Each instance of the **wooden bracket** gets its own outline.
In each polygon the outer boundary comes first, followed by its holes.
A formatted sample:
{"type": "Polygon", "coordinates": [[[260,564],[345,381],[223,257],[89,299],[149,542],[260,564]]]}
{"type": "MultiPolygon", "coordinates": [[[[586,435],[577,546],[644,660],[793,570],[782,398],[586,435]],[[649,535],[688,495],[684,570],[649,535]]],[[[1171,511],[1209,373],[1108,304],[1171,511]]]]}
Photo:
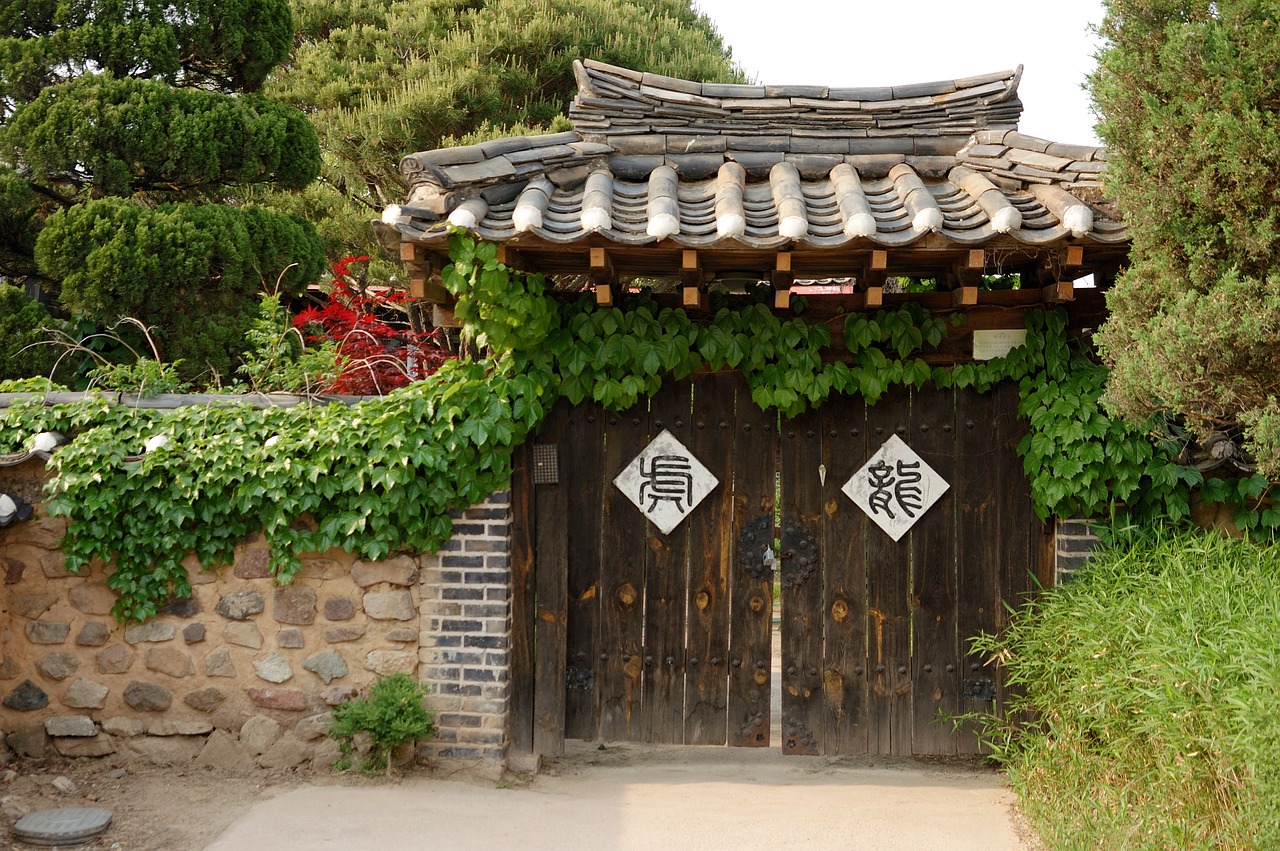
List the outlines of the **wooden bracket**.
{"type": "Polygon", "coordinates": [[[590,276],[595,284],[596,298],[597,304],[601,306],[611,306],[613,302],[612,285],[615,275],[612,260],[604,248],[592,247],[589,251],[590,276]]]}
{"type": "Polygon", "coordinates": [[[790,309],[791,301],[791,289],[777,289],[774,294],[774,308],[780,310],[785,310],[790,309]]]}
{"type": "Polygon", "coordinates": [[[709,306],[709,301],[708,294],[704,291],[695,286],[687,286],[682,288],[682,306],[687,309],[694,310],[706,310],[709,306]]]}
{"type": "Polygon", "coordinates": [[[1041,288],[1041,297],[1043,302],[1049,304],[1055,304],[1074,300],[1074,283],[1070,281],[1062,281],[1045,286],[1041,288]]]}
{"type": "Polygon", "coordinates": [[[771,281],[775,290],[789,290],[793,283],[795,278],[792,266],[792,252],[778,252],[775,259],[775,266],[771,274],[771,281]]]}
{"type": "Polygon", "coordinates": [[[400,241],[400,260],[410,263],[418,263],[425,261],[425,249],[421,244],[409,241],[400,241]]]}
{"type": "Polygon", "coordinates": [[[684,287],[699,287],[704,279],[697,250],[682,250],[681,255],[681,262],[680,277],[684,287]]]}
{"type": "Polygon", "coordinates": [[[1080,245],[1068,245],[1065,251],[1065,255],[1063,259],[1063,265],[1068,268],[1078,268],[1084,266],[1084,246],[1080,245]]]}
{"type": "Polygon", "coordinates": [[[497,260],[510,268],[522,271],[534,271],[530,266],[527,259],[523,253],[519,250],[506,245],[502,245],[498,247],[497,260]]]}
{"type": "Polygon", "coordinates": [[[883,303],[883,288],[879,286],[871,286],[866,288],[863,294],[864,300],[863,305],[865,309],[877,308],[881,307],[883,303]]]}
{"type": "Polygon", "coordinates": [[[868,290],[882,287],[887,277],[888,258],[887,251],[881,250],[872,250],[867,262],[858,276],[859,286],[868,290]]]}
{"type": "Polygon", "coordinates": [[[454,303],[454,299],[451,293],[444,287],[439,275],[432,270],[415,270],[411,269],[409,277],[409,293],[412,298],[435,304],[443,304],[450,305],[454,303]]]}
{"type": "Polygon", "coordinates": [[[952,292],[952,302],[954,306],[975,306],[978,302],[978,294],[979,290],[977,286],[961,286],[956,288],[952,292]]]}

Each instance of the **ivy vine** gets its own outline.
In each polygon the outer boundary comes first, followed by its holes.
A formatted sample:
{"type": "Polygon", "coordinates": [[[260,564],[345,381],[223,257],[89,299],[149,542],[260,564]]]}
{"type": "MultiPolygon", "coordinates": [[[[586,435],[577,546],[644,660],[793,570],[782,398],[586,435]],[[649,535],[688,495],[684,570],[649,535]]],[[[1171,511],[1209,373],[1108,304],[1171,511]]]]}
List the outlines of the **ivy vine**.
{"type": "Polygon", "coordinates": [[[116,564],[106,582],[120,596],[114,612],[121,621],[147,619],[169,598],[190,595],[189,555],[207,570],[232,561],[237,543],[260,530],[270,547],[272,572],[280,583],[289,582],[299,567],[299,554],[338,547],[374,560],[397,550],[434,551],[452,534],[450,511],[472,505],[509,482],[512,455],[561,396],[576,404],[588,398],[618,412],[697,370],[741,369],[756,404],[790,418],[836,393],[859,394],[872,404],[895,386],[920,387],[928,383],[981,390],[1017,380],[1030,432],[1020,447],[1039,516],[1130,512],[1142,518],[1185,516],[1198,474],[1174,463],[1172,449],[1152,444],[1145,432],[1109,418],[1098,403],[1106,371],[1067,346],[1064,310],[1028,312],[1026,345],[990,362],[933,368],[923,357],[946,339],[947,322],[915,305],[847,316],[841,329],[846,353],[833,352],[831,330],[797,316],[781,317],[762,303],[721,311],[698,324],[683,309],[659,308],[649,296],[628,297],[627,309],[598,307],[589,295],[567,304],[548,297],[545,277],[518,273],[498,262],[496,248],[457,233],[444,277],[471,338],[491,354],[485,361],[449,361],[428,379],[359,404],[257,409],[243,404],[208,405],[161,412],[126,408],[99,396],[75,404],[46,407],[39,396],[0,412],[0,452],[16,448],[36,432],[58,430],[76,438],[53,456],[47,510],[70,520],[62,549],[73,572],[96,560],[116,564]]]}

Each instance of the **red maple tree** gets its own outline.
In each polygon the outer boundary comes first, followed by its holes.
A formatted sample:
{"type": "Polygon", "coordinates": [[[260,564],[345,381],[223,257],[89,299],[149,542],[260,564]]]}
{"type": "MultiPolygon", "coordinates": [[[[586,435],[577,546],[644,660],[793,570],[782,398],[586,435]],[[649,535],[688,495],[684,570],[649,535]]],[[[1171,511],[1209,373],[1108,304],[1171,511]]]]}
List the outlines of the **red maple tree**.
{"type": "Polygon", "coordinates": [[[424,332],[414,331],[407,322],[384,319],[412,299],[404,290],[374,290],[359,286],[351,269],[352,264],[369,261],[369,257],[348,255],[332,264],[333,286],[323,307],[309,307],[294,318],[294,326],[310,342],[322,343],[331,340],[337,344],[341,373],[323,392],[354,395],[379,395],[422,378],[438,369],[451,355],[444,345],[440,329],[424,332]]]}

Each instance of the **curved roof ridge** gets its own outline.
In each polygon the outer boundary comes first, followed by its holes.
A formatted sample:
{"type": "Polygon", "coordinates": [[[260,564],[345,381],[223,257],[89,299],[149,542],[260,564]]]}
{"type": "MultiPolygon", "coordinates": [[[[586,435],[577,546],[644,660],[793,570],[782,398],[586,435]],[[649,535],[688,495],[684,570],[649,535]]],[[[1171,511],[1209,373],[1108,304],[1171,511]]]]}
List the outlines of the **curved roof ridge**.
{"type": "Polygon", "coordinates": [[[579,91],[569,111],[576,130],[587,136],[629,135],[639,132],[678,132],[680,128],[695,127],[698,134],[711,135],[776,132],[780,124],[814,132],[860,133],[869,136],[965,135],[984,128],[1016,128],[1023,107],[1017,93],[1023,67],[957,79],[883,87],[700,83],[584,59],[573,62],[579,91]]]}

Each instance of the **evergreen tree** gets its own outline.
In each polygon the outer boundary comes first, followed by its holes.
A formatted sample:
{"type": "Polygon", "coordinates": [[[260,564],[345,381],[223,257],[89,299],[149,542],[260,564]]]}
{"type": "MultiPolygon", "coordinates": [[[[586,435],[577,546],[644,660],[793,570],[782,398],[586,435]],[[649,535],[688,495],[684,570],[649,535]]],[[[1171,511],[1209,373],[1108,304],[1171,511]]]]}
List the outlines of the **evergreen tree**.
{"type": "Polygon", "coordinates": [[[0,0],[0,109],[0,280],[41,284],[73,319],[110,325],[126,314],[154,327],[166,360],[184,360],[183,374],[208,380],[229,375],[256,307],[256,292],[280,284],[288,292],[297,292],[320,274],[325,258],[313,226],[301,220],[260,209],[220,204],[237,184],[267,184],[297,191],[315,179],[321,154],[314,131],[301,111],[259,94],[269,71],[287,57],[293,41],[293,19],[287,0],[240,0],[230,3],[207,0],[81,0],[0,0]]]}
{"type": "Polygon", "coordinates": [[[387,204],[401,201],[406,193],[397,168],[400,157],[413,152],[498,137],[567,129],[566,110],[576,91],[571,62],[583,57],[687,79],[731,82],[743,79],[711,23],[686,0],[293,0],[299,35],[292,57],[267,86],[271,94],[304,110],[316,128],[325,154],[321,180],[300,196],[271,202],[309,216],[320,228],[332,253],[377,254],[371,223],[387,204]]]}
{"type": "Polygon", "coordinates": [[[1107,188],[1120,205],[1133,240],[1130,263],[1107,298],[1111,314],[1100,337],[1102,351],[1113,369],[1106,400],[1133,421],[1161,412],[1181,417],[1197,432],[1241,429],[1265,472],[1280,475],[1280,200],[1280,10],[1275,2],[1254,0],[1109,0],[1101,32],[1104,42],[1090,87],[1102,119],[1100,133],[1111,152],[1107,188]]]}

